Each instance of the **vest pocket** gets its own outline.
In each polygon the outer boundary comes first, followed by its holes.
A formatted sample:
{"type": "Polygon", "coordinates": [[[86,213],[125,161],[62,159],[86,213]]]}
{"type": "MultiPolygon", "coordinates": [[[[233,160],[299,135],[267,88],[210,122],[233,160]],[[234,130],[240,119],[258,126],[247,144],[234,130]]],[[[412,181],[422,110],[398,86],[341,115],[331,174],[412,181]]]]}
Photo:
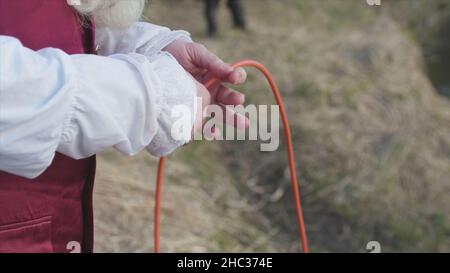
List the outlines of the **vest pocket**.
{"type": "Polygon", "coordinates": [[[54,253],[51,238],[51,215],[39,218],[6,225],[0,225],[0,253],[54,253]]]}

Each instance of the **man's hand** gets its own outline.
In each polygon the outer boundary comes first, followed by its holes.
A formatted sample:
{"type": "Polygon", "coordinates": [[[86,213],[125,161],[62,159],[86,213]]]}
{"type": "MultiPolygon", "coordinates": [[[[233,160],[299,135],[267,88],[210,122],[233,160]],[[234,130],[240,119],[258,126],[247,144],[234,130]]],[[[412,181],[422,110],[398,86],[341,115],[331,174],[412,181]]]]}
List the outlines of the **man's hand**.
{"type": "Polygon", "coordinates": [[[248,127],[249,123],[248,119],[225,107],[225,105],[233,105],[231,106],[243,105],[245,101],[245,96],[241,93],[231,89],[220,84],[210,87],[208,91],[202,83],[214,77],[222,80],[222,82],[227,82],[233,84],[241,84],[245,82],[247,77],[246,71],[241,68],[235,69],[230,65],[225,63],[218,57],[212,53],[203,45],[196,43],[186,42],[178,40],[172,43],[164,49],[175,57],[182,67],[194,77],[197,88],[197,96],[202,98],[202,105],[198,106],[196,122],[193,130],[201,130],[204,120],[202,115],[209,105],[218,105],[223,109],[224,119],[233,121],[232,125],[238,128],[244,128],[248,127]]]}
{"type": "MultiPolygon", "coordinates": [[[[204,114],[210,105],[218,105],[222,110],[224,122],[228,121],[232,123],[230,125],[241,129],[249,127],[249,122],[247,117],[241,115],[226,107],[226,105],[234,106],[241,105],[245,102],[245,98],[243,94],[223,86],[224,85],[217,84],[209,89],[195,79],[194,80],[197,90],[197,97],[201,99],[202,105],[197,105],[197,111],[193,130],[193,134],[197,131],[202,131],[205,120],[204,114]]],[[[211,133],[213,137],[217,132],[206,132],[211,133]]]]}
{"type": "Polygon", "coordinates": [[[201,44],[177,40],[167,46],[164,50],[172,54],[184,69],[200,82],[203,83],[212,77],[218,78],[225,82],[233,84],[240,84],[245,82],[247,76],[245,70],[241,68],[235,69],[230,65],[224,62],[214,54],[209,51],[205,46],[201,44]]]}

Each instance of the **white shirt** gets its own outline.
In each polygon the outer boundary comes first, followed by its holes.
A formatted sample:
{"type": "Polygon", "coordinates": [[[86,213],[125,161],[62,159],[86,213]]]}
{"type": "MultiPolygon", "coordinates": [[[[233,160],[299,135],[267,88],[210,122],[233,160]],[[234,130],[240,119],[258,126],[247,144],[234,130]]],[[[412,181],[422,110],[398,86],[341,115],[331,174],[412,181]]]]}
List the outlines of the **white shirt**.
{"type": "Polygon", "coordinates": [[[97,29],[97,42],[100,47],[100,56],[83,54],[69,55],[58,49],[50,48],[34,51],[23,46],[17,38],[0,35],[0,170],[28,178],[34,178],[40,175],[52,162],[56,151],[76,159],[86,158],[111,146],[128,155],[133,155],[146,148],[155,156],[167,155],[190,139],[190,135],[186,134],[183,140],[174,140],[170,134],[170,128],[174,121],[170,112],[171,108],[176,105],[186,105],[195,113],[195,100],[196,90],[193,80],[170,54],[161,50],[176,39],[185,39],[190,41],[189,34],[183,31],[174,31],[147,23],[139,22],[126,31],[115,31],[108,29],[97,29]]]}

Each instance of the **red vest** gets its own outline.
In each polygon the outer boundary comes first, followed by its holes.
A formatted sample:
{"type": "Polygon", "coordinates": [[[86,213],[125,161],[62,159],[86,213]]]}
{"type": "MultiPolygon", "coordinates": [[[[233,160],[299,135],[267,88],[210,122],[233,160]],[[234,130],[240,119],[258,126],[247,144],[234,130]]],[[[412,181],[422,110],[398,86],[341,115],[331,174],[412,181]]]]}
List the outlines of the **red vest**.
{"type": "MultiPolygon", "coordinates": [[[[84,252],[92,252],[93,244],[93,226],[92,199],[93,183],[95,171],[95,158],[80,160],[74,160],[63,155],[57,153],[50,167],[40,176],[34,180],[30,180],[0,171],[0,252],[70,252],[79,248],[84,252]]],[[[86,53],[92,53],[94,45],[94,27],[86,26],[82,27],[81,20],[75,11],[68,5],[66,0],[0,0],[0,35],[14,36],[20,40],[24,46],[36,50],[48,47],[59,48],[69,54],[86,53]]]]}

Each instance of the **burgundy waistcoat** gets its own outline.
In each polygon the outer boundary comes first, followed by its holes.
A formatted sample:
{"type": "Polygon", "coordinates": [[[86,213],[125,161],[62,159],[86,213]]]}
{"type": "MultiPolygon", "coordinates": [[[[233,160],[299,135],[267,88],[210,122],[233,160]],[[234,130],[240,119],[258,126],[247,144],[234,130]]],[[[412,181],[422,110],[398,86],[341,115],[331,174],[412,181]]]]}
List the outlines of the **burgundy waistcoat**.
{"type": "MultiPolygon", "coordinates": [[[[93,228],[92,197],[93,183],[95,171],[95,158],[80,160],[74,160],[63,155],[57,153],[50,167],[38,178],[30,180],[0,171],[0,252],[69,252],[79,249],[84,252],[91,252],[93,247],[93,228]]],[[[93,53],[94,27],[89,24],[81,24],[81,20],[75,11],[68,5],[66,0],[0,0],[0,35],[14,36],[20,40],[24,46],[36,50],[48,47],[58,48],[69,54],[86,53],[93,53]]]]}

